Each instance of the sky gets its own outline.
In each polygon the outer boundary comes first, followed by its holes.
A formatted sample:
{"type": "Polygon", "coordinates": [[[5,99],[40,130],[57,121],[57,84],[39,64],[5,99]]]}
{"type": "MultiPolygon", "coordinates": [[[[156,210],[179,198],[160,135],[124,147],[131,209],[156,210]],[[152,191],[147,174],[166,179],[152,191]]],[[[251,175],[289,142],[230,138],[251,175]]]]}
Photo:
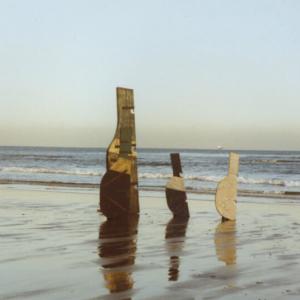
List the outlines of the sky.
{"type": "Polygon", "coordinates": [[[300,0],[150,0],[42,0],[0,0],[0,145],[98,147],[106,147],[112,139],[116,125],[116,86],[134,88],[137,138],[137,147],[197,148],[202,149],[215,148],[219,145],[232,149],[300,150],[300,0]]]}

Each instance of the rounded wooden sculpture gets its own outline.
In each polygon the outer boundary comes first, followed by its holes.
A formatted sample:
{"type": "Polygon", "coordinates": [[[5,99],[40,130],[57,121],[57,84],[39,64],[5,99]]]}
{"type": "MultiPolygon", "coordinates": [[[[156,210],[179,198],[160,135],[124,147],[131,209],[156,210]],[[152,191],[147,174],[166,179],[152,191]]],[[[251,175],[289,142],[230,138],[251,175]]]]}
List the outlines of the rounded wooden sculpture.
{"type": "Polygon", "coordinates": [[[173,177],[169,181],[166,186],[166,193],[167,203],[169,208],[172,212],[174,216],[187,217],[189,216],[189,211],[187,201],[186,193],[184,185],[184,179],[180,175],[182,172],[180,158],[179,153],[170,153],[173,172],[173,177]]]}
{"type": "Polygon", "coordinates": [[[137,159],[136,148],[136,141],[135,126],[134,109],[133,90],[121,88],[117,88],[117,104],[118,120],[117,127],[114,138],[107,150],[106,163],[107,171],[103,177],[100,184],[100,211],[108,218],[117,218],[115,217],[131,214],[138,214],[139,210],[138,191],[137,186],[138,182],[136,157],[137,159]]]}
{"type": "Polygon", "coordinates": [[[236,220],[236,209],[237,187],[237,177],[239,162],[239,155],[235,153],[230,153],[229,164],[229,168],[228,175],[218,183],[215,199],[216,208],[218,212],[224,219],[231,220],[236,220]]]}
{"type": "Polygon", "coordinates": [[[227,176],[222,180],[220,181],[217,187],[216,198],[216,208],[220,215],[226,219],[231,220],[235,220],[236,216],[236,196],[237,192],[236,191],[237,181],[235,176],[227,176]]]}

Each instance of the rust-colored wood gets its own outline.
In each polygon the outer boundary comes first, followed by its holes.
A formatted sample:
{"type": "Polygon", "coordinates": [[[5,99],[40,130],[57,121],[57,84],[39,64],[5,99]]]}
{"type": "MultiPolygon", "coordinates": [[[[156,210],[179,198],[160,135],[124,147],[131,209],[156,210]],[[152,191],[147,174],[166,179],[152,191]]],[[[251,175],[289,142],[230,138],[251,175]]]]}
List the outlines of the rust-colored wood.
{"type": "Polygon", "coordinates": [[[181,164],[180,157],[179,153],[171,153],[170,155],[173,172],[173,176],[168,182],[165,189],[167,202],[169,208],[172,212],[175,217],[189,217],[189,212],[186,193],[184,185],[184,180],[181,176],[182,170],[181,164]]]}
{"type": "Polygon", "coordinates": [[[182,170],[180,158],[180,154],[178,153],[171,153],[170,155],[171,159],[171,163],[173,171],[173,176],[175,176],[180,177],[182,172],[182,170]]]}
{"type": "Polygon", "coordinates": [[[136,142],[136,140],[134,106],[134,97],[132,89],[121,88],[117,88],[117,126],[114,137],[107,150],[106,163],[107,172],[103,177],[100,184],[100,211],[108,218],[115,218],[121,215],[134,214],[139,214],[138,186],[136,142]]]}

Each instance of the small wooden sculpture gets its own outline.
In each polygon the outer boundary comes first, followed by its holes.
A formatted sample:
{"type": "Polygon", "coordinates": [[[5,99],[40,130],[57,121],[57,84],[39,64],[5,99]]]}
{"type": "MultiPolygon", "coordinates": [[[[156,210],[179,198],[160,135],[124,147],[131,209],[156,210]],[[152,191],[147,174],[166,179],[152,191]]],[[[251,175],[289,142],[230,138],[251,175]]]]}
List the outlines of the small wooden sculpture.
{"type": "Polygon", "coordinates": [[[223,220],[236,220],[236,209],[237,187],[237,178],[239,166],[239,154],[231,152],[229,158],[229,164],[228,175],[218,183],[215,199],[215,203],[217,211],[221,215],[223,220]]]}
{"type": "Polygon", "coordinates": [[[103,177],[100,184],[100,211],[108,218],[114,218],[122,215],[135,214],[139,214],[139,206],[137,184],[138,186],[137,168],[136,157],[137,159],[136,148],[136,140],[135,125],[134,106],[133,89],[117,88],[117,114],[118,118],[116,131],[113,139],[107,150],[106,163],[107,171],[103,177]]]}
{"type": "Polygon", "coordinates": [[[166,193],[167,203],[169,208],[172,212],[175,217],[189,217],[189,211],[187,201],[186,193],[184,185],[184,180],[181,176],[182,171],[180,157],[179,153],[170,153],[173,172],[173,176],[167,184],[166,187],[166,193]]]}

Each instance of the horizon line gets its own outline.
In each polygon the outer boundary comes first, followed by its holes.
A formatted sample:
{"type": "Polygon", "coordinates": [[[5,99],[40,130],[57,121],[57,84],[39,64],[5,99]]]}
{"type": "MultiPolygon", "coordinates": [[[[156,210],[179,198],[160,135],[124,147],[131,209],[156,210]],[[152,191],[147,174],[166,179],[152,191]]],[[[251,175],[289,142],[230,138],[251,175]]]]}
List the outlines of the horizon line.
{"type": "MultiPolygon", "coordinates": [[[[216,151],[220,152],[224,151],[228,152],[229,151],[260,151],[281,152],[300,152],[300,148],[299,150],[291,149],[284,149],[286,150],[280,149],[248,149],[230,148],[226,148],[218,149],[217,147],[213,148],[196,148],[188,147],[184,148],[180,147],[137,147],[137,149],[146,150],[173,150],[171,149],[178,150],[187,150],[192,151],[190,150],[205,151],[216,151]]],[[[69,149],[73,148],[78,149],[106,149],[109,147],[107,146],[54,146],[42,146],[10,145],[0,145],[0,148],[58,148],[69,149]]]]}

